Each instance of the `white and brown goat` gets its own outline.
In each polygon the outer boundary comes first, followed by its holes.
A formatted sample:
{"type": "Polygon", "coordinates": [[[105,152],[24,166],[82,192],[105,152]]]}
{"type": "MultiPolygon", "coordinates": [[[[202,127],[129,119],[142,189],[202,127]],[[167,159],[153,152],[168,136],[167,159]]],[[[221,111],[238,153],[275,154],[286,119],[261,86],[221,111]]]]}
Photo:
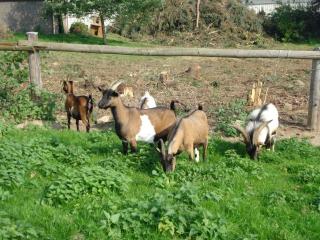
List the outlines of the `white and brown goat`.
{"type": "Polygon", "coordinates": [[[263,105],[262,107],[253,110],[249,115],[247,119],[247,123],[245,129],[239,126],[234,126],[241,134],[243,136],[244,142],[246,145],[246,150],[249,155],[251,159],[256,159],[262,146],[266,146],[269,150],[271,147],[274,152],[274,148],[276,137],[276,132],[279,126],[279,117],[277,108],[271,103],[263,105]]]}
{"type": "Polygon", "coordinates": [[[100,88],[99,89],[102,93],[102,97],[98,105],[99,108],[104,109],[110,108],[115,122],[115,132],[122,141],[123,147],[123,151],[126,155],[128,151],[128,144],[130,144],[131,152],[136,152],[137,145],[137,141],[141,141],[153,143],[161,139],[166,140],[170,128],[174,125],[176,118],[175,112],[173,110],[162,107],[158,107],[149,109],[137,109],[139,108],[125,106],[119,96],[119,93],[115,90],[121,82],[117,82],[108,89],[104,90],[100,88]]]}
{"type": "Polygon", "coordinates": [[[166,151],[164,142],[160,138],[160,143],[161,149],[157,151],[161,151],[161,163],[163,168],[165,172],[174,171],[176,165],[176,161],[175,156],[183,151],[187,151],[191,160],[195,159],[195,152],[196,154],[196,161],[199,161],[199,153],[197,149],[199,146],[203,146],[203,159],[205,162],[207,153],[208,139],[209,127],[206,114],[202,111],[202,107],[203,106],[199,105],[198,109],[192,112],[186,116],[176,121],[175,126],[171,130],[168,137],[168,148],[166,151]]]}
{"type": "Polygon", "coordinates": [[[140,108],[142,109],[155,108],[157,106],[155,100],[150,94],[148,91],[145,91],[145,94],[141,97],[140,102],[140,108]]]}
{"type": "Polygon", "coordinates": [[[79,121],[81,120],[86,127],[86,131],[89,132],[90,130],[90,116],[93,110],[93,100],[91,95],[87,96],[75,96],[73,92],[73,81],[64,81],[63,84],[63,90],[66,94],[65,107],[65,109],[67,113],[68,129],[70,129],[71,117],[75,119],[76,121],[76,125],[78,132],[79,130],[79,121]]]}

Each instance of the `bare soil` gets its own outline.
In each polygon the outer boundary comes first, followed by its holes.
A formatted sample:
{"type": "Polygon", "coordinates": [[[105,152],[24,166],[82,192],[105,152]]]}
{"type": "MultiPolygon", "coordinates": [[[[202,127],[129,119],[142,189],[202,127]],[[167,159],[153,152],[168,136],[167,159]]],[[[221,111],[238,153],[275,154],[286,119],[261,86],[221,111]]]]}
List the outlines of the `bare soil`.
{"type": "MultiPolygon", "coordinates": [[[[175,57],[149,57],[68,53],[49,52],[42,55],[42,76],[45,88],[52,92],[61,94],[61,107],[63,103],[62,82],[69,75],[75,83],[75,95],[92,94],[96,103],[100,100],[101,94],[97,89],[97,85],[106,87],[116,80],[123,80],[134,88],[134,98],[124,97],[124,103],[130,106],[138,106],[139,100],[147,89],[156,99],[158,105],[168,106],[172,98],[181,101],[191,109],[196,108],[198,103],[202,103],[207,114],[212,131],[214,129],[217,109],[237,99],[246,99],[253,83],[259,80],[263,82],[265,87],[269,87],[267,102],[273,102],[279,109],[281,126],[279,136],[284,137],[290,137],[309,138],[315,145],[320,145],[319,135],[312,133],[306,129],[308,106],[309,83],[311,72],[311,60],[257,59],[207,58],[175,57]],[[201,67],[199,80],[184,71],[193,66],[198,63],[201,67]],[[170,82],[165,85],[159,79],[160,73],[164,71],[168,72],[170,82]]],[[[95,108],[97,118],[111,114],[109,110],[105,111],[95,108]]],[[[62,107],[58,119],[65,123],[63,109],[62,107]]]]}

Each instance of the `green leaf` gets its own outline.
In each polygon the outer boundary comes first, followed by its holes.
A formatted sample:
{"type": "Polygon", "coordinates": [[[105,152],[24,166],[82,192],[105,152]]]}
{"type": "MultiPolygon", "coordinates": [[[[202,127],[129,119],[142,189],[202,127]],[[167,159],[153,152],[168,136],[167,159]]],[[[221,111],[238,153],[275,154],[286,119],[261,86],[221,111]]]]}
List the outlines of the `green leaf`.
{"type": "Polygon", "coordinates": [[[120,213],[119,213],[112,215],[110,219],[111,219],[111,222],[115,224],[119,221],[120,213]]]}

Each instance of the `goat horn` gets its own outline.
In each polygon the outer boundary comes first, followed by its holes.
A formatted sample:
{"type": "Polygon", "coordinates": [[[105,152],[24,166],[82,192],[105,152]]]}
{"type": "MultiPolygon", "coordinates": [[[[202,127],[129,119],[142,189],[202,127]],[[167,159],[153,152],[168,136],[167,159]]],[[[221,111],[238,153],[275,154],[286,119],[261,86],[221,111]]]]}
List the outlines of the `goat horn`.
{"type": "Polygon", "coordinates": [[[254,145],[257,145],[258,143],[258,138],[263,128],[268,127],[268,125],[272,120],[268,121],[267,121],[260,124],[254,131],[252,141],[254,145]]]}
{"type": "Polygon", "coordinates": [[[118,80],[118,81],[113,82],[111,85],[110,89],[114,90],[115,92],[117,88],[117,87],[124,82],[122,80],[118,80]]]}
{"type": "Polygon", "coordinates": [[[245,130],[245,129],[237,125],[233,125],[234,128],[238,131],[239,131],[239,133],[243,136],[245,143],[249,143],[250,142],[250,138],[246,131],[245,130]]]}

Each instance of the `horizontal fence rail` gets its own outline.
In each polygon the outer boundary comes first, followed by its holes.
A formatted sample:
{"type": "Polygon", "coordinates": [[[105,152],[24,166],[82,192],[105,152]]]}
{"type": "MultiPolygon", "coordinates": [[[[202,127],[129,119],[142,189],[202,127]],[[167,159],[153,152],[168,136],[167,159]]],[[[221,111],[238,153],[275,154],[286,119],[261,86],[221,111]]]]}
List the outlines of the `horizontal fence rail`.
{"type": "Polygon", "coordinates": [[[233,49],[221,49],[199,48],[176,48],[172,47],[164,48],[146,48],[118,47],[99,45],[77,44],[60,43],[42,42],[37,41],[33,42],[22,40],[15,44],[9,45],[2,45],[0,42],[0,50],[25,51],[30,51],[35,49],[39,50],[58,51],[72,52],[91,53],[114,54],[149,56],[187,56],[210,57],[219,57],[242,58],[273,58],[296,59],[320,59],[320,51],[272,50],[255,50],[233,49]]]}
{"type": "Polygon", "coordinates": [[[179,56],[202,57],[214,57],[237,58],[271,58],[294,59],[308,59],[312,60],[311,77],[309,98],[308,119],[308,127],[314,131],[320,131],[320,49],[317,48],[312,51],[280,50],[255,50],[233,49],[221,49],[199,48],[177,48],[173,47],[161,48],[147,48],[115,47],[100,45],[75,44],[44,42],[38,41],[38,33],[34,32],[27,32],[27,40],[22,40],[15,43],[9,42],[0,42],[0,51],[29,51],[29,68],[30,82],[34,83],[38,89],[42,87],[40,63],[40,56],[39,52],[43,50],[48,51],[60,51],[69,52],[90,53],[113,54],[128,55],[151,56],[179,56]]]}

